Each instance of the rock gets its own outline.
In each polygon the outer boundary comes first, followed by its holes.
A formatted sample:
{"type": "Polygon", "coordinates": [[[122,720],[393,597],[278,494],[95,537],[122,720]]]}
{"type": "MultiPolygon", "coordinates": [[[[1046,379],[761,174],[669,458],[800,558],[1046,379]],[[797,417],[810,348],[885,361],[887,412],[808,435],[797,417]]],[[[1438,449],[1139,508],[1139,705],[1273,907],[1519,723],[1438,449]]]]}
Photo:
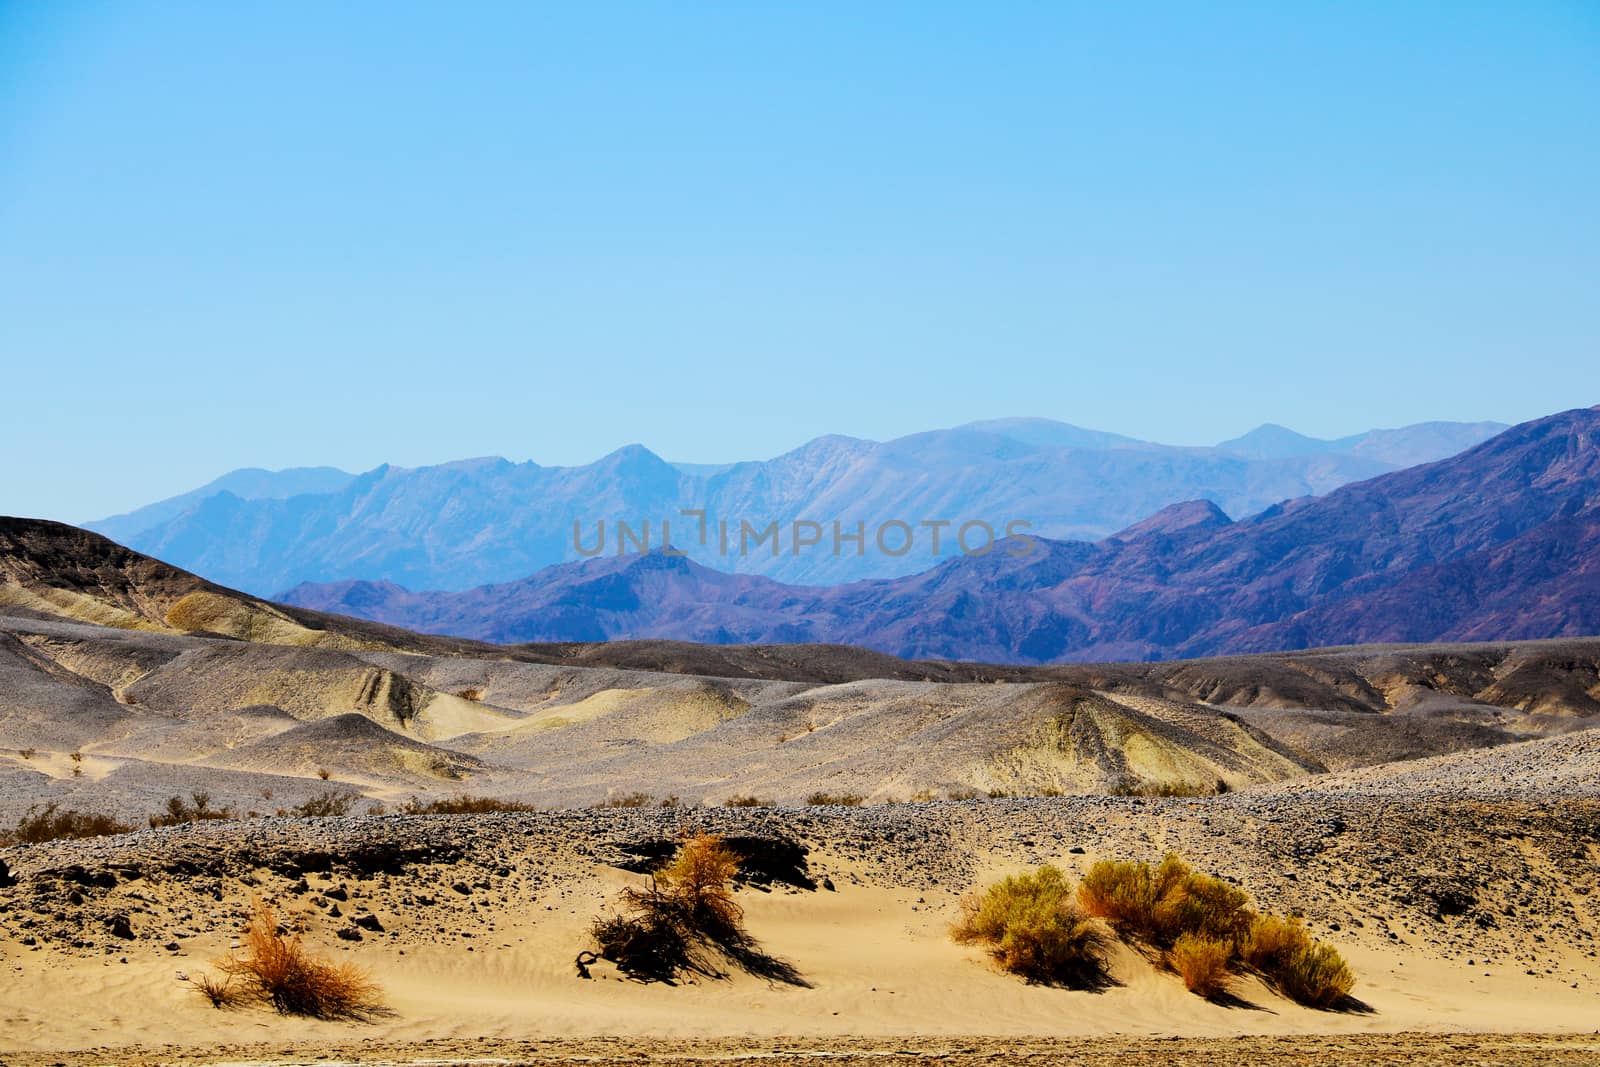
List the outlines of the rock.
{"type": "Polygon", "coordinates": [[[339,928],[336,935],[339,939],[347,941],[359,941],[363,940],[363,936],[360,931],[353,926],[339,928]]]}
{"type": "Polygon", "coordinates": [[[371,932],[383,932],[384,928],[377,916],[374,914],[368,913],[359,917],[354,920],[356,926],[371,932]]]}
{"type": "Polygon", "coordinates": [[[8,888],[17,885],[17,879],[13,876],[4,860],[0,860],[0,888],[8,888]]]}
{"type": "Polygon", "coordinates": [[[113,936],[126,940],[132,940],[135,936],[129,916],[122,913],[111,916],[107,921],[107,927],[113,936]]]}

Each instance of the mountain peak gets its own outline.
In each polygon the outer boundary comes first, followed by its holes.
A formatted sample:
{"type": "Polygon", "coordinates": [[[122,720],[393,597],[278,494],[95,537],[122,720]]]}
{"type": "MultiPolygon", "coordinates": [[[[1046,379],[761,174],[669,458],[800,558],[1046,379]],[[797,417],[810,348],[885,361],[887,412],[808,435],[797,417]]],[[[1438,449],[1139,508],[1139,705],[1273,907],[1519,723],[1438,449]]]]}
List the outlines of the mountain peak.
{"type": "Polygon", "coordinates": [[[1230,525],[1233,520],[1211,500],[1201,499],[1176,503],[1160,510],[1153,515],[1115,534],[1111,539],[1125,542],[1155,535],[1170,535],[1183,531],[1218,529],[1230,525]]]}

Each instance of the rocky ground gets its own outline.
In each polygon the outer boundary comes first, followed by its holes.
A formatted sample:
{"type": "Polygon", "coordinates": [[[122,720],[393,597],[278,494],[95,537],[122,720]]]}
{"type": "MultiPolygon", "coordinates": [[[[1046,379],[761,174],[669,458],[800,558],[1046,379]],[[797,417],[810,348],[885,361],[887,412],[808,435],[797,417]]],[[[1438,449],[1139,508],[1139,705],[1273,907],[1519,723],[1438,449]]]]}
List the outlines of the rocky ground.
{"type": "Polygon", "coordinates": [[[970,890],[995,866],[1056,862],[1071,868],[1105,855],[1156,859],[1168,849],[1247,888],[1265,908],[1299,912],[1319,931],[1342,941],[1410,946],[1449,959],[1517,968],[1587,984],[1600,977],[1600,801],[1587,799],[1525,801],[1423,800],[1348,796],[1240,795],[1194,799],[1065,798],[798,809],[597,810],[480,815],[270,819],[201,824],[5,851],[15,885],[0,890],[0,964],[29,952],[119,956],[135,948],[157,948],[181,960],[192,938],[241,927],[255,898],[317,920],[347,940],[378,939],[397,946],[448,938],[464,952],[511,935],[496,917],[513,900],[561,910],[590,899],[588,869],[595,864],[635,870],[685,830],[710,830],[746,843],[753,891],[803,892],[864,883],[916,891],[937,907],[970,890]],[[1555,943],[1580,950],[1581,967],[1556,962],[1555,943]]]}

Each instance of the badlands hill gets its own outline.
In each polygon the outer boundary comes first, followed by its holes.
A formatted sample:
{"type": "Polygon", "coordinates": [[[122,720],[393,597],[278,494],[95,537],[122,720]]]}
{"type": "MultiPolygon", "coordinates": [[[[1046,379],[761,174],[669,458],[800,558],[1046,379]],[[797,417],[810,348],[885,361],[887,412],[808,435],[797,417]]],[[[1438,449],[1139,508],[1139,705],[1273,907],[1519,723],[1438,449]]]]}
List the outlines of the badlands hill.
{"type": "Polygon", "coordinates": [[[660,638],[713,643],[827,642],[865,647],[898,656],[1020,663],[1177,658],[1360,643],[1425,642],[1579,636],[1600,634],[1600,408],[1574,410],[1522,425],[1448,459],[1347,485],[1321,497],[1289,501],[1238,523],[1204,500],[1173,506],[1098,543],[1048,541],[1002,543],[985,556],[956,558],[920,575],[827,588],[790,587],[760,576],[727,574],[660,551],[560,565],[519,581],[458,592],[411,592],[389,581],[302,585],[281,597],[292,604],[367,617],[413,629],[507,643],[660,638]]]}
{"type": "Polygon", "coordinates": [[[166,797],[201,784],[219,804],[266,813],[334,788],[366,804],[464,790],[542,804],[583,805],[638,792],[699,804],[744,796],[796,803],[816,792],[884,800],[971,794],[1214,793],[1396,759],[1453,752],[1575,730],[1600,716],[1600,640],[1353,649],[1166,663],[1020,667],[909,661],[829,646],[705,647],[659,644],[500,647],[421,637],[370,623],[273,605],[210,584],[69,526],[7,519],[0,530],[0,786],[0,818],[39,802],[90,803],[145,815],[166,797]]]}
{"type": "Polygon", "coordinates": [[[704,509],[710,522],[788,525],[794,518],[830,523],[982,519],[1001,529],[1014,519],[1032,522],[1032,531],[1052,538],[1101,538],[1177,501],[1205,497],[1233,516],[1246,516],[1285,499],[1325,492],[1354,480],[1454,454],[1505,428],[1495,423],[1431,423],[1323,442],[1272,426],[1210,449],[1160,445],[1041,419],[1001,419],[880,442],[828,435],[769,460],[716,464],[672,464],[641,445],[631,445],[588,465],[558,468],[485,457],[408,470],[387,465],[357,476],[326,469],[236,472],[191,493],[88,526],[129,546],[261,596],[307,581],[389,580],[415,588],[459,590],[523,577],[543,567],[580,558],[573,544],[573,523],[581,521],[591,543],[595,522],[605,522],[613,543],[619,521],[636,531],[647,521],[659,541],[663,520],[671,520],[674,541],[708,566],[798,582],[827,583],[916,573],[940,562],[927,537],[905,555],[831,553],[725,554],[714,538],[690,538],[681,508],[704,509]]]}

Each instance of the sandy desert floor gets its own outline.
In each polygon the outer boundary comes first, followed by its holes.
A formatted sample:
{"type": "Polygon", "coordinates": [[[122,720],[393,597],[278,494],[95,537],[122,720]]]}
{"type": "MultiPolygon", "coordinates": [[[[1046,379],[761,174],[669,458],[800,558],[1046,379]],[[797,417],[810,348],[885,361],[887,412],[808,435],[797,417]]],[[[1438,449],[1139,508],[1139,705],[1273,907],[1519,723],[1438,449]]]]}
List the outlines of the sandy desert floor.
{"type": "Polygon", "coordinates": [[[854,809],[629,810],[218,823],[7,851],[18,883],[0,894],[0,1063],[539,1063],[637,1061],[877,1062],[909,1056],[968,1062],[1474,1062],[1594,1062],[1600,1025],[1600,805],[1591,800],[1439,801],[1290,794],[1179,800],[1112,798],[955,802],[854,809]],[[1303,911],[1316,934],[1337,944],[1360,976],[1351,1011],[1318,1012],[1284,1001],[1254,979],[1240,981],[1228,1006],[1196,998],[1129,948],[1115,951],[1112,989],[1088,993],[1022,984],[947,937],[961,895],[999,875],[1049,860],[1076,870],[1102,855],[1156,856],[1169,847],[1243,884],[1265,908],[1303,911]],[[806,985],[774,984],[742,974],[670,986],[631,982],[602,962],[583,980],[573,964],[591,918],[638,874],[623,868],[688,825],[771,846],[764,871],[776,879],[740,890],[749,929],[769,952],[794,964],[806,985]],[[258,1008],[214,1010],[192,982],[229,949],[256,897],[303,924],[318,951],[368,967],[383,986],[385,1013],[363,1024],[288,1019],[258,1008]]]}

